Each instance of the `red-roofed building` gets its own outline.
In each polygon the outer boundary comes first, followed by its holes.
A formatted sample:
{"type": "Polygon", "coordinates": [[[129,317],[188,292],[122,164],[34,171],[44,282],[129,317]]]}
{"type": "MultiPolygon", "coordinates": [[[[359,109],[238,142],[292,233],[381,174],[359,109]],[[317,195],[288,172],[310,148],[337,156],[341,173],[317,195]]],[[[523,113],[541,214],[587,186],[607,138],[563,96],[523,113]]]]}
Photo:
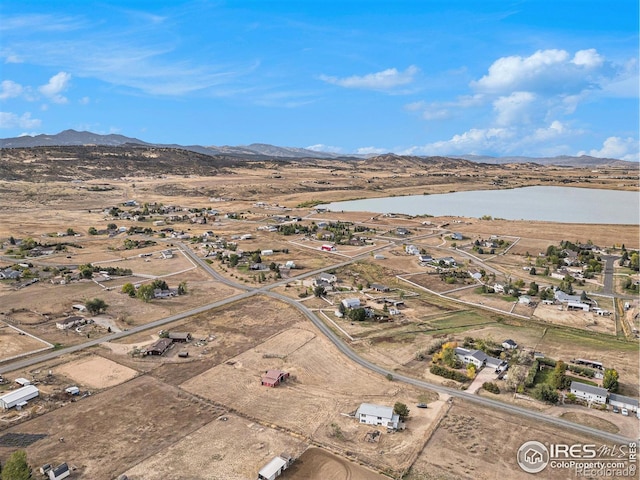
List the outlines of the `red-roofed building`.
{"type": "Polygon", "coordinates": [[[261,381],[261,385],[269,386],[274,387],[278,385],[284,381],[289,377],[289,373],[279,370],[267,370],[262,376],[261,381]]]}

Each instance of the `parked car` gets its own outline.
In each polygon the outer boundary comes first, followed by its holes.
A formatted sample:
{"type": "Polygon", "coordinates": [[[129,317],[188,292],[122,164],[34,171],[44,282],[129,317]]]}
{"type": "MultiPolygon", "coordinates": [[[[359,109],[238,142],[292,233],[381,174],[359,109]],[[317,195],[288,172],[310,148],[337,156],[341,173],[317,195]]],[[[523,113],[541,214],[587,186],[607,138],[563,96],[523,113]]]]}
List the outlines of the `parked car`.
{"type": "Polygon", "coordinates": [[[612,408],[613,413],[619,413],[619,408],[617,406],[613,406],[613,410],[612,408]]]}
{"type": "Polygon", "coordinates": [[[625,416],[628,416],[628,410],[626,408],[622,408],[621,410],[621,414],[625,416]]]}
{"type": "Polygon", "coordinates": [[[419,408],[428,408],[428,405],[425,403],[418,403],[417,406],[419,408]]]}

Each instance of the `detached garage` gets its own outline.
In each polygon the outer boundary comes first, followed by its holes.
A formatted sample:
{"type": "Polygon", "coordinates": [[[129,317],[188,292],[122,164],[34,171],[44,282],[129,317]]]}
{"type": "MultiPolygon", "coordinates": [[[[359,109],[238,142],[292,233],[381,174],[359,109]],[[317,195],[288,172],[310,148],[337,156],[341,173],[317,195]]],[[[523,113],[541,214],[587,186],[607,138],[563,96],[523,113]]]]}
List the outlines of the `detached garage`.
{"type": "Polygon", "coordinates": [[[0,406],[5,410],[9,409],[17,405],[39,396],[39,391],[34,385],[28,385],[1,396],[0,399],[0,406]]]}

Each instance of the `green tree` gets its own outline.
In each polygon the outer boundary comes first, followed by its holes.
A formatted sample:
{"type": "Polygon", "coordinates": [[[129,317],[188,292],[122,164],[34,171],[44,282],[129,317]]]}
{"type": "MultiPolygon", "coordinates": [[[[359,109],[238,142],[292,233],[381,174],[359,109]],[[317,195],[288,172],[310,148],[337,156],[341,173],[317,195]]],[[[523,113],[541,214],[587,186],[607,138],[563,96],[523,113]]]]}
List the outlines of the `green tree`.
{"type": "Polygon", "coordinates": [[[169,289],[168,285],[166,281],[161,279],[155,279],[151,284],[152,288],[154,289],[167,290],[169,289]]]}
{"type": "Polygon", "coordinates": [[[90,264],[84,264],[86,265],[81,265],[78,267],[80,272],[81,277],[85,279],[91,279],[93,275],[93,266],[90,264]]]}
{"type": "Polygon", "coordinates": [[[401,402],[396,402],[394,405],[394,413],[400,416],[400,420],[405,421],[406,419],[409,415],[410,411],[406,404],[405,404],[401,402]]]}
{"type": "Polygon", "coordinates": [[[136,296],[136,291],[135,286],[131,283],[125,283],[122,287],[122,293],[128,294],[131,298],[136,296]]]}
{"type": "Polygon", "coordinates": [[[347,311],[347,310],[343,303],[341,301],[338,305],[338,311],[343,315],[345,315],[347,311]]]}
{"type": "Polygon", "coordinates": [[[94,315],[99,314],[105,311],[109,307],[104,300],[98,298],[94,298],[94,299],[87,301],[85,305],[87,309],[90,313],[94,315]]]}
{"type": "Polygon", "coordinates": [[[566,369],[567,368],[566,364],[562,361],[558,361],[555,366],[552,374],[550,378],[549,384],[555,389],[563,389],[567,387],[566,369]]]}
{"type": "Polygon", "coordinates": [[[531,267],[529,271],[529,274],[535,276],[537,272],[536,273],[536,269],[535,267],[531,267]]]}
{"type": "Polygon", "coordinates": [[[88,234],[91,235],[97,235],[98,231],[97,230],[95,227],[90,227],[88,230],[88,234]]]}
{"type": "Polygon", "coordinates": [[[240,257],[236,254],[231,254],[229,257],[229,265],[230,267],[234,267],[238,265],[239,259],[240,257]]]}
{"type": "Polygon", "coordinates": [[[26,480],[31,479],[32,471],[27,462],[26,452],[23,450],[17,450],[8,458],[2,470],[1,477],[2,480],[26,480]]]}
{"type": "Polygon", "coordinates": [[[145,302],[150,302],[154,297],[154,287],[150,284],[144,284],[146,285],[141,285],[138,289],[136,295],[137,297],[145,302]]]}
{"type": "Polygon", "coordinates": [[[16,245],[16,241],[14,237],[10,235],[9,242],[12,245],[16,245]]]}
{"type": "Polygon", "coordinates": [[[187,293],[187,282],[185,281],[183,281],[179,283],[178,288],[178,295],[183,295],[187,293]]]}
{"type": "Polygon", "coordinates": [[[356,321],[364,321],[366,318],[366,313],[364,309],[362,308],[357,308],[350,310],[348,315],[351,320],[356,321]]]}
{"type": "Polygon", "coordinates": [[[71,236],[75,235],[75,232],[73,228],[67,228],[66,233],[67,235],[71,236]]]}
{"type": "Polygon", "coordinates": [[[604,373],[603,382],[603,387],[613,393],[617,392],[619,385],[619,376],[618,372],[614,369],[605,369],[604,373]]]}
{"type": "Polygon", "coordinates": [[[639,271],[640,269],[640,258],[637,252],[633,253],[630,257],[630,263],[629,265],[631,269],[635,271],[639,271]]]}
{"type": "Polygon", "coordinates": [[[324,296],[326,292],[324,287],[321,285],[319,285],[314,288],[314,296],[316,297],[320,297],[324,296]]]}
{"type": "Polygon", "coordinates": [[[543,383],[535,387],[532,393],[533,397],[537,399],[548,403],[555,404],[558,402],[559,396],[557,391],[549,384],[543,383]]]}

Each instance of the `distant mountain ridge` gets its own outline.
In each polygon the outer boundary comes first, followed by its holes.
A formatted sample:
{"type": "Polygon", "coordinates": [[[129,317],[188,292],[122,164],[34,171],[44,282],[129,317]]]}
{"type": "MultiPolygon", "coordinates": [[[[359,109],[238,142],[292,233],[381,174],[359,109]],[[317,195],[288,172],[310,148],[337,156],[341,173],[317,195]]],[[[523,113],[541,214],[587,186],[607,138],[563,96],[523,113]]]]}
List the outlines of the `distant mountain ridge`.
{"type": "MultiPolygon", "coordinates": [[[[137,145],[152,147],[173,148],[191,151],[206,155],[221,155],[239,157],[305,158],[316,159],[365,158],[382,157],[378,155],[339,154],[294,147],[283,147],[260,143],[256,143],[244,146],[209,146],[148,143],[139,139],[116,134],[102,135],[90,132],[69,129],[54,135],[43,134],[34,136],[25,136],[0,139],[0,148],[22,148],[54,146],[87,146],[91,145],[110,146],[137,145]]],[[[535,163],[541,165],[547,165],[585,167],[618,166],[633,168],[637,167],[638,163],[609,158],[599,158],[588,156],[575,157],[569,156],[563,156],[539,158],[517,156],[509,157],[498,157],[474,155],[451,155],[446,158],[467,160],[476,163],[497,164],[520,163],[535,163]]],[[[398,155],[387,154],[395,158],[403,157],[398,155]]]]}

